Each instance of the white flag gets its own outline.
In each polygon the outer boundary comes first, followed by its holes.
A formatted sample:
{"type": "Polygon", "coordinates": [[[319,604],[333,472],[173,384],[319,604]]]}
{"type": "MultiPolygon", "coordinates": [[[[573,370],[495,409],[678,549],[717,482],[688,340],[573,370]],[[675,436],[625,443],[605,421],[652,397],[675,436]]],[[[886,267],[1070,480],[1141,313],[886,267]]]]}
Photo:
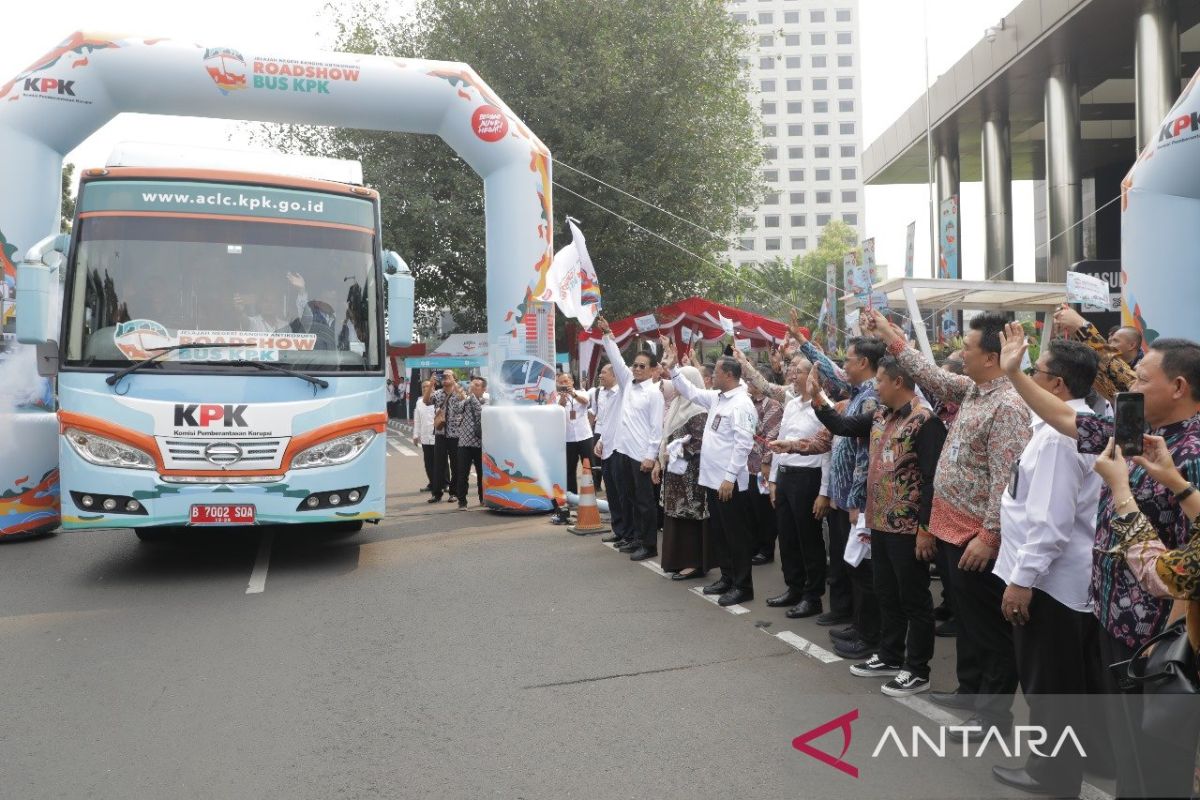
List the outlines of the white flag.
{"type": "Polygon", "coordinates": [[[567,222],[572,234],[572,242],[561,249],[555,256],[547,276],[546,289],[538,299],[555,303],[565,316],[579,320],[585,329],[589,330],[601,308],[601,294],[595,270],[588,253],[584,236],[572,219],[568,217],[567,222]]]}
{"type": "Polygon", "coordinates": [[[718,311],[717,315],[719,323],[726,336],[734,336],[735,325],[734,321],[725,317],[718,311]]]}

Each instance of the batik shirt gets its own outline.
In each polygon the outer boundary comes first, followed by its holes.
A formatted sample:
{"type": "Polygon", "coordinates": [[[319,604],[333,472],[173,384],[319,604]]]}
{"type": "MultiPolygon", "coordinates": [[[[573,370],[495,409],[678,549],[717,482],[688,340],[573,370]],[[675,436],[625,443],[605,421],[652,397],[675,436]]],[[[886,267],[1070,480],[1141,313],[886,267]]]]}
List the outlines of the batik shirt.
{"type": "Polygon", "coordinates": [[[482,402],[473,394],[468,392],[463,399],[452,399],[451,404],[454,410],[452,418],[457,420],[457,434],[459,447],[482,447],[481,438],[482,434],[481,417],[482,402]]]}
{"type": "Polygon", "coordinates": [[[935,481],[930,533],[952,545],[962,546],[977,536],[988,546],[998,549],[1000,544],[1000,510],[1002,494],[1008,482],[1013,462],[1020,456],[1031,435],[1029,410],[1005,375],[979,386],[971,378],[946,372],[928,361],[904,342],[896,340],[888,347],[901,366],[925,392],[945,402],[959,402],[959,412],[950,428],[939,460],[935,481]]]}
{"type": "MultiPolygon", "coordinates": [[[[1107,486],[1102,487],[1097,525],[1090,597],[1097,618],[1111,636],[1135,649],[1164,628],[1171,608],[1171,601],[1157,599],[1142,587],[1122,556],[1111,552],[1124,537],[1113,526],[1114,509],[1111,492],[1107,486]]],[[[1167,550],[1181,549],[1189,540],[1190,522],[1171,491],[1151,478],[1142,467],[1129,461],[1130,487],[1138,507],[1154,528],[1167,550]]],[[[1175,464],[1183,476],[1194,485],[1200,483],[1200,414],[1188,419],[1150,431],[1151,435],[1163,437],[1175,464]]],[[[1098,455],[1103,453],[1113,432],[1112,419],[1080,414],[1076,419],[1079,453],[1098,455]]]]}
{"type": "Polygon", "coordinates": [[[783,415],[783,407],[780,402],[770,397],[764,395],[752,401],[758,416],[758,424],[755,434],[755,443],[748,458],[747,466],[752,479],[759,473],[764,463],[768,465],[771,463],[771,453],[766,450],[764,442],[769,442],[778,438],[781,423],[783,415]]]}
{"type": "MultiPolygon", "coordinates": [[[[865,509],[867,497],[867,481],[869,462],[869,436],[855,437],[839,437],[834,438],[830,470],[830,499],[838,509],[865,509]]],[[[874,378],[855,387],[849,384],[844,373],[831,362],[828,357],[809,342],[801,344],[801,350],[818,371],[824,391],[832,398],[850,397],[845,413],[847,417],[867,413],[873,413],[880,407],[874,378]]]]}

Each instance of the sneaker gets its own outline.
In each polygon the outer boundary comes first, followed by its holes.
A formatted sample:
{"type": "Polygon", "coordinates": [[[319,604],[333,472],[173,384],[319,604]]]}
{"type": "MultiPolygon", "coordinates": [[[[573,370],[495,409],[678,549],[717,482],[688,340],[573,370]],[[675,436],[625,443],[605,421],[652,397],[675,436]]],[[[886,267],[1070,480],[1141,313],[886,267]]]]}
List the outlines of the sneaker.
{"type": "Polygon", "coordinates": [[[850,666],[850,673],[859,677],[890,676],[898,676],[901,671],[900,667],[888,665],[879,658],[878,654],[874,654],[865,662],[850,666]]]}
{"type": "Polygon", "coordinates": [[[906,670],[902,670],[897,676],[880,687],[883,694],[894,697],[906,697],[929,690],[929,679],[918,677],[906,670]]]}

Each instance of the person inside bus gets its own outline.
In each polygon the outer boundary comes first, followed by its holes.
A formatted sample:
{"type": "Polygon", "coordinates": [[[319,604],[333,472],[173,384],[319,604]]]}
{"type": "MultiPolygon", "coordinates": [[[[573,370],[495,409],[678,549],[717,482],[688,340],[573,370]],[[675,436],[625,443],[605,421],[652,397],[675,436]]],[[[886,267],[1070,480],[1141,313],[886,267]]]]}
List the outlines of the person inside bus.
{"type": "Polygon", "coordinates": [[[297,325],[304,314],[309,301],[305,279],[297,273],[288,271],[285,286],[279,288],[272,275],[261,273],[250,273],[247,277],[247,287],[233,294],[233,306],[240,318],[239,329],[257,332],[283,332],[292,330],[294,321],[297,325]],[[294,310],[295,316],[290,319],[284,316],[288,310],[294,310]]]}

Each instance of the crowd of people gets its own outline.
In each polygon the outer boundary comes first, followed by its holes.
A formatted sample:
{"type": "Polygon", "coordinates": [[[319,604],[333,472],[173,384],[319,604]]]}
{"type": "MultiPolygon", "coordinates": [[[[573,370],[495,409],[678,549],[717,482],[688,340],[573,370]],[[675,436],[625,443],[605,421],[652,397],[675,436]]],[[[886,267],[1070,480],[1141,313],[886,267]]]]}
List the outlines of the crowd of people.
{"type": "Polygon", "coordinates": [[[467,508],[470,469],[474,467],[478,504],[483,505],[482,429],[482,407],[488,403],[486,378],[474,376],[465,389],[452,370],[446,370],[441,377],[440,386],[432,378],[421,383],[422,396],[415,403],[413,415],[413,444],[421,447],[428,484],[422,489],[432,494],[427,503],[434,504],[442,502],[443,498],[461,508],[467,508]]]}
{"type": "MultiPolygon", "coordinates": [[[[960,350],[940,367],[926,358],[878,311],[863,311],[863,336],[851,338],[837,363],[793,319],[789,339],[767,365],[729,347],[714,363],[684,362],[669,338],[636,352],[628,364],[603,318],[597,320],[606,358],[595,387],[584,393],[560,375],[560,400],[569,411],[566,455],[572,480],[580,457],[589,457],[610,504],[613,544],[635,561],[656,557],[675,581],[718,575],[702,589],[724,606],[754,601],[754,571],[779,559],[786,589],[764,603],[829,628],[833,646],[855,676],[880,679],[882,693],[901,698],[919,693],[970,718],[950,736],[969,743],[1012,733],[1014,695],[1020,686],[1030,707],[1030,722],[1054,734],[1069,726],[1089,744],[1088,768],[1110,763],[1122,797],[1187,797],[1194,789],[1197,742],[1183,727],[1164,740],[1143,735],[1141,706],[1116,669],[1200,600],[1200,538],[1189,537],[1200,501],[1200,344],[1161,338],[1144,347],[1137,330],[1121,328],[1106,336],[1065,305],[1055,313],[1056,335],[1031,364],[1023,326],[991,312],[972,317],[960,350]],[[1128,460],[1115,445],[1111,402],[1124,391],[1142,393],[1146,428],[1142,455],[1128,460]],[[955,685],[929,691],[937,619],[956,622],[955,685]],[[1109,696],[1092,705],[1049,701],[1048,697],[1109,696]],[[941,605],[935,609],[931,573],[942,580],[941,605]]],[[[1069,747],[1052,757],[1032,753],[1021,768],[994,767],[996,780],[1031,793],[1078,797],[1085,764],[1069,747]]],[[[1188,630],[1192,652],[1200,642],[1200,614],[1192,613],[1188,630]]]]}

